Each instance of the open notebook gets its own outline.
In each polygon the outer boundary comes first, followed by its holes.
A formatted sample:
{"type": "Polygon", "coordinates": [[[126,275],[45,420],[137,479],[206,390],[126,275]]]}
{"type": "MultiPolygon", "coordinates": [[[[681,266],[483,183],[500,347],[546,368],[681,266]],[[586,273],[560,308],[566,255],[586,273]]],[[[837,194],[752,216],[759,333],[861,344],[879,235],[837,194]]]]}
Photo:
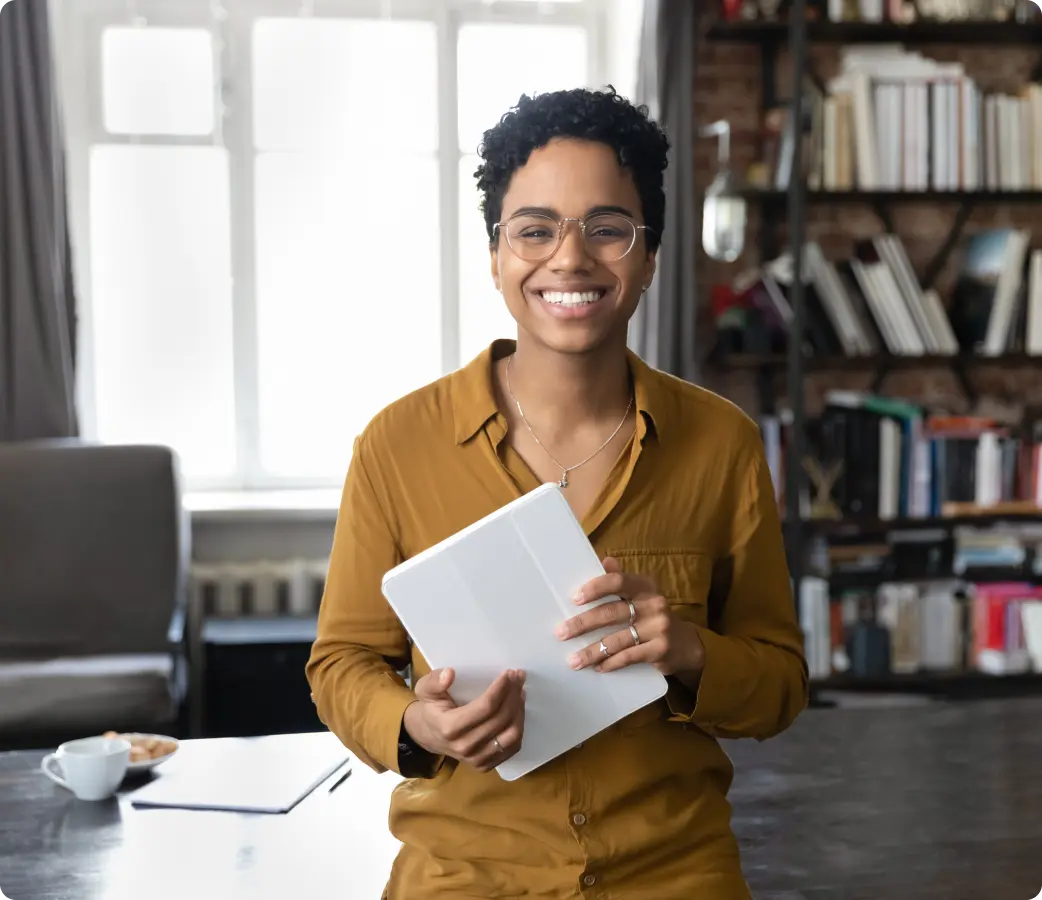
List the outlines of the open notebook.
{"type": "Polygon", "coordinates": [[[155,779],[129,795],[132,805],[139,808],[154,807],[278,814],[288,812],[348,761],[349,754],[337,738],[326,731],[320,733],[279,735],[256,738],[224,738],[183,742],[175,756],[155,771],[155,779]]]}
{"type": "Polygon", "coordinates": [[[640,708],[660,699],[668,688],[664,677],[650,665],[630,666],[607,674],[591,669],[572,671],[566,661],[571,653],[625,626],[610,627],[563,643],[554,634],[555,625],[581,611],[570,599],[581,585],[604,571],[597,555],[557,484],[545,484],[388,572],[383,579],[383,593],[431,668],[454,667],[457,677],[450,692],[458,705],[476,699],[505,668],[525,669],[527,698],[524,739],[521,751],[496,769],[504,780],[514,780],[539,767],[640,708]]]}

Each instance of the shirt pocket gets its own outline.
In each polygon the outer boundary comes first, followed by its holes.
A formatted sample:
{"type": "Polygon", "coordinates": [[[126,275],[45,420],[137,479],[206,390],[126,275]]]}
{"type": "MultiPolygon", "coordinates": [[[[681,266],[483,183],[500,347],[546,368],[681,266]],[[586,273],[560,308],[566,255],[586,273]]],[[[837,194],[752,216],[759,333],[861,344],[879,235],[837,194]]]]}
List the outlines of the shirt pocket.
{"type": "Polygon", "coordinates": [[[642,551],[624,551],[612,552],[624,571],[645,576],[652,580],[677,616],[701,626],[708,626],[708,604],[713,575],[713,561],[711,556],[704,552],[680,550],[642,551]]]}
{"type": "MultiPolygon", "coordinates": [[[[713,560],[709,554],[695,551],[675,550],[650,551],[646,550],[616,550],[605,554],[617,559],[623,571],[648,577],[655,583],[676,616],[706,628],[708,621],[708,604],[713,572],[713,560]]],[[[663,698],[623,718],[617,725],[623,734],[631,734],[651,724],[666,720],[669,716],[667,701],[663,698]]],[[[639,612],[634,626],[640,631],[639,612]]]]}

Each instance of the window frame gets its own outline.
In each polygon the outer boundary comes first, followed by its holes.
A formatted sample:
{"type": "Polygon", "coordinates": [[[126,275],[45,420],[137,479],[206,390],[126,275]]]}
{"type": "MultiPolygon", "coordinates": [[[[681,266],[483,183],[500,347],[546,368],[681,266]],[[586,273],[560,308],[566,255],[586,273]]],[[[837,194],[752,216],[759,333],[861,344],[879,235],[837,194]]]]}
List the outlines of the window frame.
{"type": "Polygon", "coordinates": [[[604,82],[608,0],[494,0],[194,0],[60,0],[54,19],[66,132],[70,214],[79,309],[78,326],[77,404],[83,438],[97,440],[90,236],[90,154],[95,145],[225,146],[229,157],[231,188],[230,205],[234,388],[237,465],[231,478],[186,478],[186,488],[194,492],[323,489],[338,488],[343,478],[274,475],[260,464],[254,199],[254,164],[258,153],[253,143],[251,29],[259,18],[308,16],[343,19],[390,18],[434,22],[437,39],[439,216],[441,236],[441,371],[445,375],[466,362],[460,358],[460,160],[470,152],[459,146],[457,56],[459,29],[470,24],[549,24],[583,28],[588,35],[587,84],[598,85],[604,82]],[[102,34],[107,27],[132,25],[137,16],[153,27],[205,29],[214,35],[215,98],[213,132],[209,136],[113,134],[105,130],[102,106],[102,34]]]}

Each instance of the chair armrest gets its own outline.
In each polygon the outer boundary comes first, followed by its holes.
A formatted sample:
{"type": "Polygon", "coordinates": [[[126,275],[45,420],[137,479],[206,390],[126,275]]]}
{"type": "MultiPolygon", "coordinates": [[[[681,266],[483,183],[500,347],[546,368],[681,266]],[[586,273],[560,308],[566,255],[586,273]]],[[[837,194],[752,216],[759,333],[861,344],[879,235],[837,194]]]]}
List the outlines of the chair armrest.
{"type": "Polygon", "coordinates": [[[179,606],[173,612],[168,629],[167,636],[168,643],[171,645],[171,650],[180,650],[182,651],[186,649],[187,628],[187,622],[185,610],[179,606]]]}

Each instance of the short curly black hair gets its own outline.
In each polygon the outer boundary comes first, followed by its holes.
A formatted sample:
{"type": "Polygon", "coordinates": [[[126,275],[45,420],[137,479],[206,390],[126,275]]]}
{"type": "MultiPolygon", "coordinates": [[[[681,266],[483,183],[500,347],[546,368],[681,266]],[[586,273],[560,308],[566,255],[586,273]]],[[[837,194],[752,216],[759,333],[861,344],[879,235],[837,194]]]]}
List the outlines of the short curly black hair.
{"type": "Polygon", "coordinates": [[[482,197],[480,205],[490,242],[494,240],[495,227],[502,215],[502,201],[514,173],[526,163],[531,153],[557,138],[577,138],[606,144],[614,151],[620,165],[631,173],[640,197],[648,249],[653,252],[659,246],[664,228],[665,200],[663,185],[669,142],[663,130],[650,118],[647,107],[634,105],[609,86],[604,90],[572,89],[521,97],[516,106],[503,115],[496,125],[485,132],[478,152],[483,161],[474,174],[482,197]]]}

